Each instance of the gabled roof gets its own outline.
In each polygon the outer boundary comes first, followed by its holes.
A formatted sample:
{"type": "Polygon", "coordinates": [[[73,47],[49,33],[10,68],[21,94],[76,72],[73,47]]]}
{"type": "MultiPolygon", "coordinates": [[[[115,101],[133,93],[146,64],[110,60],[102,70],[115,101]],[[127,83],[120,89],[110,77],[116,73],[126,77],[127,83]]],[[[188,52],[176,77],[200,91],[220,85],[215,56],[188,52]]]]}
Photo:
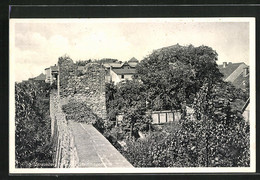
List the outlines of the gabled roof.
{"type": "Polygon", "coordinates": [[[245,87],[244,82],[249,82],[249,74],[246,76],[243,75],[243,71],[232,83],[234,86],[244,89],[245,87]]]}
{"type": "Polygon", "coordinates": [[[58,66],[54,65],[56,66],[51,66],[47,68],[45,68],[45,70],[50,69],[52,70],[50,71],[58,71],[58,66]]]}
{"type": "Polygon", "coordinates": [[[127,62],[131,63],[129,62],[133,63],[132,62],[136,63],[140,62],[134,57],[133,57],[127,62]]]}
{"type": "Polygon", "coordinates": [[[228,63],[224,68],[223,65],[221,65],[218,66],[220,71],[224,76],[224,80],[227,81],[231,82],[235,87],[243,89],[245,88],[245,83],[249,82],[249,73],[245,75],[245,68],[246,70],[249,66],[242,62],[243,63],[228,63]]]}
{"type": "Polygon", "coordinates": [[[128,62],[126,61],[121,65],[124,66],[129,66],[128,62]]]}
{"type": "Polygon", "coordinates": [[[46,74],[45,76],[42,72],[41,74],[34,78],[32,79],[35,80],[45,80],[46,78],[46,74]]]}
{"type": "Polygon", "coordinates": [[[134,69],[112,69],[116,74],[121,75],[126,75],[129,74],[127,75],[134,74],[136,73],[136,70],[134,69]]]}
{"type": "Polygon", "coordinates": [[[244,63],[228,63],[224,69],[223,64],[218,66],[220,71],[224,76],[224,80],[225,79],[230,75],[242,64],[244,63]]]}
{"type": "Polygon", "coordinates": [[[58,71],[58,66],[51,66],[51,71],[58,71]]]}
{"type": "Polygon", "coordinates": [[[134,67],[136,67],[138,63],[128,63],[130,67],[136,68],[134,67]]]}
{"type": "Polygon", "coordinates": [[[106,68],[109,68],[111,67],[114,68],[112,67],[119,68],[124,64],[116,63],[105,63],[102,65],[106,68]]]}

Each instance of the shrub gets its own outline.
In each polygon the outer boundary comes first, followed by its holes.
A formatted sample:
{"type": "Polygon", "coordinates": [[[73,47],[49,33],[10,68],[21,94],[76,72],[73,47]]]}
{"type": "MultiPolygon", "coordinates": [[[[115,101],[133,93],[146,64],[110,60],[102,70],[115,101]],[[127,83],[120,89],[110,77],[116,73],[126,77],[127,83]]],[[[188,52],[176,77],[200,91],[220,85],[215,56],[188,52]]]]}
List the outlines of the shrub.
{"type": "Polygon", "coordinates": [[[93,112],[88,106],[88,105],[84,103],[74,102],[72,101],[67,104],[62,106],[62,110],[66,113],[66,116],[67,120],[71,120],[79,122],[84,122],[90,124],[91,124],[95,127],[101,132],[105,131],[104,130],[104,121],[94,113],[93,112]]]}
{"type": "Polygon", "coordinates": [[[217,123],[212,124],[208,130],[206,125],[205,127],[205,122],[201,120],[199,121],[193,121],[188,119],[184,119],[179,122],[179,129],[174,132],[167,131],[153,132],[147,139],[143,140],[139,139],[135,141],[131,139],[126,140],[127,147],[125,150],[121,149],[122,154],[136,167],[241,167],[241,166],[245,167],[249,166],[250,159],[249,154],[249,138],[248,125],[241,122],[239,126],[226,127],[217,123]]]}
{"type": "Polygon", "coordinates": [[[42,163],[47,164],[51,167],[53,166],[52,161],[52,145],[50,141],[51,131],[50,125],[49,106],[49,92],[50,88],[49,85],[43,82],[30,82],[25,82],[15,84],[15,144],[15,158],[16,156],[15,166],[18,168],[29,168],[42,167],[41,165],[42,163]]]}

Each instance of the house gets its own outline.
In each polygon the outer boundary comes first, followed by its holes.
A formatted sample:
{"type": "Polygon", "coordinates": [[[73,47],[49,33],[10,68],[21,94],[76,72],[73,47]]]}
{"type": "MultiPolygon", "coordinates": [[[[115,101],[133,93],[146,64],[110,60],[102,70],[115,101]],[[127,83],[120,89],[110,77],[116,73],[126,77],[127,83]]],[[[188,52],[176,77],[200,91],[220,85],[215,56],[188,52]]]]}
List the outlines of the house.
{"type": "Polygon", "coordinates": [[[42,73],[33,79],[35,80],[33,81],[45,81],[46,77],[46,75],[42,73]]]}
{"type": "Polygon", "coordinates": [[[249,121],[250,107],[250,99],[248,98],[244,105],[245,106],[243,106],[241,111],[243,116],[245,120],[245,121],[249,123],[251,121],[249,121]]]}
{"type": "Polygon", "coordinates": [[[122,81],[127,80],[132,80],[132,76],[136,73],[136,67],[138,63],[138,60],[134,57],[130,59],[130,60],[123,63],[117,62],[111,63],[107,63],[103,64],[107,71],[106,78],[106,82],[113,82],[116,84],[122,81]]]}
{"type": "Polygon", "coordinates": [[[48,83],[52,84],[57,78],[58,72],[58,66],[56,66],[56,63],[54,66],[50,66],[50,67],[45,69],[45,71],[46,77],[45,82],[48,83]]]}
{"type": "MultiPolygon", "coordinates": [[[[27,80],[32,82],[33,81],[45,81],[46,77],[46,74],[45,76],[42,72],[41,74],[33,78],[30,78],[27,80]]],[[[27,81],[22,81],[25,82],[27,81]]]]}
{"type": "MultiPolygon", "coordinates": [[[[228,62],[230,63],[225,62],[224,61],[222,65],[219,65],[219,69],[222,74],[224,75],[223,79],[226,81],[230,82],[237,88],[241,88],[242,90],[246,90],[247,87],[248,89],[249,81],[249,66],[244,63],[234,63],[228,62]]],[[[243,116],[246,122],[249,122],[249,120],[250,106],[249,97],[248,100],[245,102],[237,100],[236,103],[233,104],[236,105],[242,113],[243,116]],[[240,108],[241,106],[241,110],[240,108]]]]}
{"type": "Polygon", "coordinates": [[[249,82],[249,66],[242,62],[243,63],[234,63],[228,62],[230,63],[224,62],[223,63],[223,64],[218,66],[220,71],[224,76],[223,78],[224,80],[232,83],[235,87],[240,88],[244,90],[245,90],[249,82]]]}

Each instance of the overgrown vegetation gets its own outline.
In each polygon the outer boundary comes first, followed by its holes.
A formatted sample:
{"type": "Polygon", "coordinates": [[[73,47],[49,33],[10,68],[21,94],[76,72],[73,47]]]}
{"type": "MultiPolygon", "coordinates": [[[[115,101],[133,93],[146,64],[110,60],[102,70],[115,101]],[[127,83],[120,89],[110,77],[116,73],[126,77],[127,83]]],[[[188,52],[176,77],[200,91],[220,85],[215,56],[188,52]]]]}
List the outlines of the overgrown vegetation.
{"type": "Polygon", "coordinates": [[[135,167],[242,167],[248,167],[250,163],[249,139],[249,125],[244,120],[240,111],[240,106],[248,97],[248,93],[236,88],[230,83],[224,82],[217,66],[217,53],[209,47],[205,46],[196,47],[175,45],[170,47],[155,51],[142,60],[137,67],[137,73],[133,81],[128,81],[116,85],[109,83],[106,87],[107,94],[106,95],[108,116],[110,121],[115,121],[116,117],[120,113],[124,115],[122,122],[118,127],[111,126],[105,131],[105,135],[135,167]],[[153,110],[173,110],[176,109],[182,109],[182,119],[178,122],[171,123],[162,128],[150,125],[151,119],[152,118],[145,116],[145,112],[153,110]],[[192,107],[195,111],[195,120],[185,114],[186,104],[192,107]],[[144,132],[147,138],[140,138],[139,133],[144,132]],[[121,146],[117,145],[121,142],[121,146]]]}
{"type": "Polygon", "coordinates": [[[120,126],[127,136],[138,138],[139,136],[138,131],[148,131],[151,119],[146,113],[146,105],[145,90],[142,84],[137,80],[130,81],[126,80],[125,82],[121,82],[116,86],[112,83],[106,84],[106,103],[107,107],[108,117],[110,121],[116,121],[116,116],[123,113],[123,119],[120,126]]]}
{"type": "Polygon", "coordinates": [[[53,167],[52,160],[52,144],[50,140],[51,133],[49,107],[49,95],[50,89],[49,85],[44,82],[39,82],[33,81],[31,82],[28,81],[24,82],[15,84],[15,166],[18,168],[30,168],[53,167]]]}
{"type": "Polygon", "coordinates": [[[146,90],[147,100],[149,109],[156,110],[176,109],[180,109],[184,101],[191,105],[196,94],[199,90],[206,78],[211,79],[216,82],[221,80],[223,75],[220,73],[216,63],[217,59],[217,54],[211,47],[203,46],[195,47],[191,45],[187,46],[181,46],[177,44],[173,46],[155,51],[142,60],[137,66],[137,75],[143,84],[146,90]]]}
{"type": "Polygon", "coordinates": [[[74,102],[72,101],[67,104],[62,106],[62,109],[65,114],[66,114],[66,118],[67,120],[71,120],[79,122],[83,122],[86,123],[91,124],[95,127],[101,132],[105,131],[104,130],[104,123],[102,119],[100,118],[95,114],[93,112],[86,103],[74,102]]]}
{"type": "Polygon", "coordinates": [[[250,140],[249,125],[244,120],[240,112],[230,107],[230,99],[224,98],[229,92],[224,89],[219,84],[215,85],[210,88],[208,83],[205,83],[197,94],[193,106],[196,110],[196,119],[192,120],[187,116],[175,124],[174,125],[170,124],[166,125],[168,129],[167,131],[154,131],[145,139],[139,139],[134,141],[131,139],[127,139],[125,148],[120,149],[123,155],[136,167],[248,167],[250,164],[250,151],[249,147],[250,140]],[[177,128],[168,130],[172,126],[178,127],[177,128]]]}

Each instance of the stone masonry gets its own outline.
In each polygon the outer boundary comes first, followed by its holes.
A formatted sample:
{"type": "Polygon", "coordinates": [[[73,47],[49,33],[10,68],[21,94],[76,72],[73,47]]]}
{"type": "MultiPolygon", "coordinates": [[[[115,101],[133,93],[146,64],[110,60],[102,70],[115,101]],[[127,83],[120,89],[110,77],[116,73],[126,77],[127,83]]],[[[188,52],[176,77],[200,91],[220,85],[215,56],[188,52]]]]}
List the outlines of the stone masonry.
{"type": "Polygon", "coordinates": [[[52,121],[52,136],[55,147],[55,151],[54,164],[56,168],[71,168],[76,167],[76,165],[78,161],[76,150],[74,143],[74,137],[73,137],[69,122],[66,120],[66,116],[62,111],[59,102],[59,97],[57,93],[57,90],[52,90],[50,96],[50,113],[52,121]]]}
{"type": "Polygon", "coordinates": [[[51,125],[52,138],[55,146],[55,152],[54,163],[56,168],[75,168],[79,167],[83,168],[90,167],[133,167],[109,142],[90,122],[94,118],[97,118],[102,121],[106,119],[105,92],[105,70],[98,64],[92,63],[80,68],[69,58],[61,58],[58,62],[58,66],[59,72],[57,80],[57,90],[52,90],[50,96],[50,115],[52,120],[51,125]],[[83,122],[77,120],[87,113],[96,115],[94,116],[85,116],[91,119],[91,120],[83,122]],[[65,107],[70,109],[68,111],[73,114],[65,114],[69,113],[63,109],[65,107]],[[74,114],[75,110],[84,112],[74,114]],[[81,106],[88,108],[82,109],[81,106]]]}
{"type": "Polygon", "coordinates": [[[78,70],[78,66],[70,59],[63,59],[58,61],[59,69],[59,74],[58,79],[59,77],[58,89],[61,100],[62,106],[70,101],[83,102],[87,103],[87,105],[93,112],[95,114],[100,118],[104,119],[106,118],[105,91],[105,69],[98,64],[93,63],[85,65],[82,70],[78,70]]]}

